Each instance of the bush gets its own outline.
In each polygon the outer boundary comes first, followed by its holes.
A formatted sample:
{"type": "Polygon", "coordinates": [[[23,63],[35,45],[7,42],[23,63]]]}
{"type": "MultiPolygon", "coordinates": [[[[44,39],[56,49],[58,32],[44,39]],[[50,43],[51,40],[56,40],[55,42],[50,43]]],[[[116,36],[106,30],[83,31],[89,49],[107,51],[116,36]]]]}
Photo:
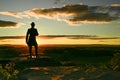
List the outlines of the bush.
{"type": "Polygon", "coordinates": [[[1,64],[0,65],[0,80],[18,80],[17,75],[19,72],[18,70],[14,69],[15,64],[11,62],[12,63],[9,63],[4,66],[1,64]]]}
{"type": "Polygon", "coordinates": [[[109,64],[110,64],[110,65],[113,70],[117,70],[120,69],[120,53],[116,53],[115,55],[114,53],[114,56],[111,60],[109,64]]]}

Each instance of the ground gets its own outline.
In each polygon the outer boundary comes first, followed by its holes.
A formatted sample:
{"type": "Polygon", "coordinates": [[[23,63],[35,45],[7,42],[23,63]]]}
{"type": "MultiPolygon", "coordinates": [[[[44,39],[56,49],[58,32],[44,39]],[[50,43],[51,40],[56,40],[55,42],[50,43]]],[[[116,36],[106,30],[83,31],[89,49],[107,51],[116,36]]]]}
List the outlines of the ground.
{"type": "MultiPolygon", "coordinates": [[[[17,79],[24,80],[120,80],[120,67],[119,69],[120,63],[120,56],[119,52],[120,46],[96,45],[89,45],[85,46],[77,45],[55,45],[39,46],[39,57],[37,60],[34,56],[32,60],[31,58],[30,60],[28,50],[27,46],[20,45],[22,46],[14,45],[1,45],[0,48],[0,63],[3,67],[2,69],[9,73],[14,77],[9,71],[8,68],[10,67],[8,64],[12,63],[15,65],[13,66],[11,65],[12,68],[14,68],[13,74],[16,71],[18,71],[15,76],[16,76],[15,80],[17,79]],[[8,67],[7,69],[6,67],[5,67],[7,64],[8,67]]],[[[6,80],[2,78],[3,74],[3,73],[1,71],[0,79],[6,80]]],[[[3,75],[7,77],[7,75],[5,74],[3,75]]],[[[10,78],[9,76],[9,80],[11,80],[10,78]]]]}

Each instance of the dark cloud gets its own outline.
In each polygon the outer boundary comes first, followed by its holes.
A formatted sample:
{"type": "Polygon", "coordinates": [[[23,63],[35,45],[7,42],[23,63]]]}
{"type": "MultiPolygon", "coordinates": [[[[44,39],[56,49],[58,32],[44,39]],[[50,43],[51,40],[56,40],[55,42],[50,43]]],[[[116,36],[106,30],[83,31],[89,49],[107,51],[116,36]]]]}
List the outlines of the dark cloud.
{"type": "Polygon", "coordinates": [[[19,23],[15,22],[9,21],[0,20],[0,27],[17,27],[19,23]]]}
{"type": "Polygon", "coordinates": [[[38,8],[30,10],[29,12],[33,14],[31,15],[34,16],[34,15],[40,17],[44,17],[48,18],[47,17],[52,19],[56,16],[58,20],[65,21],[69,23],[74,23],[72,24],[77,23],[77,24],[82,23],[97,23],[110,22],[115,20],[120,19],[120,6],[106,6],[108,7],[104,6],[90,6],[84,5],[77,4],[73,5],[67,5],[60,8],[56,8],[42,9],[38,8]],[[61,20],[61,16],[63,16],[62,18],[61,20]]]}
{"type": "Polygon", "coordinates": [[[110,22],[115,20],[120,19],[120,6],[88,6],[88,13],[82,14],[82,15],[78,13],[75,14],[78,14],[74,16],[70,19],[68,19],[68,22],[79,23],[83,23],[81,22],[87,23],[85,22],[92,23],[97,23],[110,22]]]}
{"type": "Polygon", "coordinates": [[[70,15],[77,15],[79,13],[80,14],[84,14],[90,12],[88,10],[88,6],[84,5],[68,5],[64,6],[60,8],[50,8],[46,9],[36,8],[28,11],[29,13],[27,14],[33,13],[31,14],[35,14],[31,16],[37,15],[39,16],[43,15],[47,17],[47,16],[50,17],[61,15],[67,16],[70,15]]]}
{"type": "Polygon", "coordinates": [[[55,19],[59,21],[64,21],[70,24],[74,24],[87,23],[104,23],[113,21],[118,20],[119,22],[120,16],[120,6],[110,6],[112,5],[108,6],[90,6],[78,4],[73,4],[69,5],[66,5],[62,7],[58,8],[36,8],[29,10],[21,12],[16,13],[14,12],[10,13],[12,12],[0,12],[0,14],[5,15],[13,16],[16,17],[21,18],[25,17],[28,18],[32,17],[39,18],[41,17],[51,19],[55,19]]]}
{"type": "Polygon", "coordinates": [[[73,19],[68,19],[69,22],[84,22],[82,21],[91,22],[108,22],[112,21],[116,19],[115,17],[111,17],[109,14],[105,13],[87,13],[89,14],[85,14],[81,16],[82,15],[78,15],[72,18],[73,19]]]}
{"type": "Polygon", "coordinates": [[[97,40],[107,40],[116,39],[120,39],[120,37],[103,37],[95,35],[80,35],[76,36],[67,36],[67,38],[72,39],[84,39],[97,40]]]}
{"type": "Polygon", "coordinates": [[[115,16],[119,17],[119,16],[115,14],[119,14],[120,16],[120,6],[90,6],[89,8],[92,12],[99,13],[107,13],[111,16],[115,16]]]}
{"type": "MultiPolygon", "coordinates": [[[[42,36],[38,36],[38,38],[45,39],[49,39],[58,38],[62,38],[75,39],[84,39],[97,40],[107,40],[116,39],[120,39],[120,37],[105,37],[94,35],[40,35],[42,36]]],[[[4,37],[0,37],[0,40],[7,39],[25,39],[25,36],[2,36],[4,37]]]]}
{"type": "Polygon", "coordinates": [[[40,38],[49,39],[58,38],[62,38],[75,39],[85,39],[97,37],[98,36],[92,35],[43,35],[45,36],[40,36],[40,38]]]}
{"type": "Polygon", "coordinates": [[[95,37],[97,38],[93,37],[95,38],[89,38],[92,40],[107,40],[116,39],[120,39],[120,37],[95,37]]]}

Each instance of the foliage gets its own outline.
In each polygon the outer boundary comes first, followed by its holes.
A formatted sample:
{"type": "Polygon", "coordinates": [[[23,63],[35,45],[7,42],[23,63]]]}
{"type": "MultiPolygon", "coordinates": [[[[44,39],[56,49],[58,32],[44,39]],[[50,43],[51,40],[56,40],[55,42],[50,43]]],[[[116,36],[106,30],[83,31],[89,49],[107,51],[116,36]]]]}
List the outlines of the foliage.
{"type": "Polygon", "coordinates": [[[109,64],[110,64],[112,69],[115,70],[116,70],[120,69],[120,53],[116,53],[115,55],[114,53],[114,56],[111,60],[109,64]]]}
{"type": "Polygon", "coordinates": [[[111,61],[110,63],[115,66],[116,65],[120,65],[120,53],[116,53],[115,55],[114,53],[114,56],[111,61]]]}
{"type": "Polygon", "coordinates": [[[18,70],[14,69],[15,64],[11,62],[12,63],[9,63],[4,66],[0,64],[0,80],[19,80],[17,78],[17,74],[20,72],[18,70]]]}

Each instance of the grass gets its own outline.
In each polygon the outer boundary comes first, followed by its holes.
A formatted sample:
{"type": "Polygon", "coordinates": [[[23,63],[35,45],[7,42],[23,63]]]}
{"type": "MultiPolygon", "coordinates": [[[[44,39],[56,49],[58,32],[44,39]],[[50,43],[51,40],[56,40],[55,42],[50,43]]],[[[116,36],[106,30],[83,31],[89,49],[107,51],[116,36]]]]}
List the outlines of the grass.
{"type": "MultiPolygon", "coordinates": [[[[70,46],[65,45],[61,46],[63,45],[57,46],[59,45],[55,46],[57,45],[53,45],[49,46],[39,46],[39,51],[38,51],[40,55],[42,53],[43,55],[41,56],[47,56],[55,60],[60,61],[67,61],[80,64],[93,63],[98,64],[96,63],[101,63],[105,62],[105,63],[109,61],[114,55],[114,53],[120,52],[119,51],[120,46],[97,46],[99,45],[95,46],[80,46],[76,45],[78,46],[72,45],[71,46],[69,45],[70,46]]],[[[1,45],[0,48],[0,59],[13,58],[11,59],[18,57],[20,57],[21,54],[25,54],[29,55],[27,46],[24,46],[20,45],[22,46],[12,45],[1,45]]]]}
{"type": "Polygon", "coordinates": [[[41,55],[43,56],[47,56],[47,58],[41,58],[34,60],[36,59],[30,60],[22,60],[24,61],[15,60],[9,61],[9,59],[18,58],[22,57],[19,55],[24,54],[28,54],[28,50],[27,46],[21,46],[13,45],[15,46],[9,45],[4,45],[0,46],[0,70],[0,79],[5,78],[2,80],[17,80],[17,74],[20,74],[18,73],[17,72],[15,76],[14,74],[16,71],[21,72],[27,68],[37,66],[37,67],[52,66],[62,66],[62,65],[66,66],[70,66],[72,65],[77,66],[81,66],[85,71],[86,72],[90,72],[93,68],[93,70],[96,69],[98,70],[101,69],[119,70],[120,68],[120,57],[119,46],[39,46],[39,54],[43,53],[45,53],[41,55]],[[12,67],[11,62],[15,64],[12,67]],[[13,71],[9,71],[12,69],[14,69],[13,71]],[[3,62],[4,61],[6,62],[3,62]],[[9,67],[6,67],[7,66],[9,67]],[[5,72],[2,72],[3,71],[5,72]]]}

